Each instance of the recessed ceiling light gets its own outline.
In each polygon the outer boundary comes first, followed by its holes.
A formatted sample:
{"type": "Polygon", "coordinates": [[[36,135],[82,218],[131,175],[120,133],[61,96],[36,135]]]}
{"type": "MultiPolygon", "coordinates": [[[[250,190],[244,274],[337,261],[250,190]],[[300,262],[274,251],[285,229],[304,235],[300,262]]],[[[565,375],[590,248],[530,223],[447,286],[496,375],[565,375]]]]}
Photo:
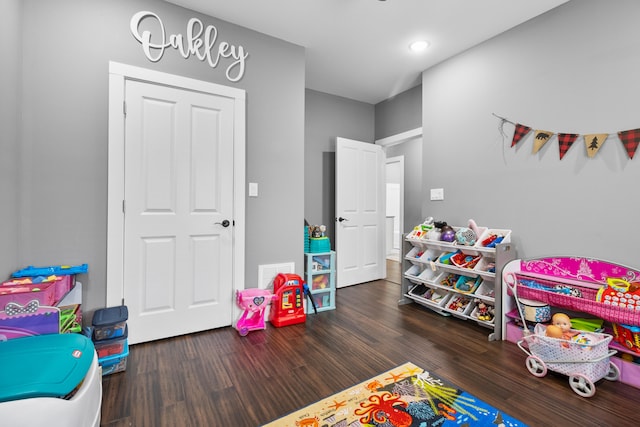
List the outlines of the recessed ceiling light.
{"type": "Polygon", "coordinates": [[[416,52],[420,52],[424,50],[429,46],[429,42],[425,40],[420,40],[412,43],[411,43],[409,47],[411,51],[416,52]]]}

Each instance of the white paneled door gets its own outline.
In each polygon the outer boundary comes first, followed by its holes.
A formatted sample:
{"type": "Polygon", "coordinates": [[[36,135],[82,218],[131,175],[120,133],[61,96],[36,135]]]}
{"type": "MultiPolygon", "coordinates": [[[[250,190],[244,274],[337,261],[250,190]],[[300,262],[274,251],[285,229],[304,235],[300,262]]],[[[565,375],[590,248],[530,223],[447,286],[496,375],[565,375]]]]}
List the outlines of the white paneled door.
{"type": "Polygon", "coordinates": [[[125,88],[126,109],[124,162],[125,181],[123,287],[124,302],[129,308],[129,337],[131,344],[230,325],[232,321],[233,299],[233,159],[234,103],[232,98],[151,83],[127,80],[125,88]]]}
{"type": "Polygon", "coordinates": [[[380,279],[386,277],[385,224],[385,199],[386,195],[385,176],[385,155],[381,147],[374,144],[341,138],[337,138],[336,147],[336,250],[337,288],[380,279]]]}

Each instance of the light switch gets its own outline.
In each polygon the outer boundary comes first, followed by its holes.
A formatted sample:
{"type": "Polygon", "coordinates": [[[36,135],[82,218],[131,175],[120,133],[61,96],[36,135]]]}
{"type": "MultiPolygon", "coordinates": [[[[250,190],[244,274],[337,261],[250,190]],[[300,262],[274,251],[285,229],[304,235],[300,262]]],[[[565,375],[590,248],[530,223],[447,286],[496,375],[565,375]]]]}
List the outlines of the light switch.
{"type": "Polygon", "coordinates": [[[434,201],[435,200],[444,200],[444,189],[442,188],[437,188],[435,189],[431,189],[430,192],[430,200],[434,201]]]}
{"type": "Polygon", "coordinates": [[[258,183],[249,183],[249,197],[258,197],[258,183]]]}

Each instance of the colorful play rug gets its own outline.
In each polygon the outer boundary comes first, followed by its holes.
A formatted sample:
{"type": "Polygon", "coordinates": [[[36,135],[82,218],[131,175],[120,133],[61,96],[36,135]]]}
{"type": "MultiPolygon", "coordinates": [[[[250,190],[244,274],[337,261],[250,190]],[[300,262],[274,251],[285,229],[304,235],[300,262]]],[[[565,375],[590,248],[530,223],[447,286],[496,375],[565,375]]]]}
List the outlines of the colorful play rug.
{"type": "Polygon", "coordinates": [[[407,363],[394,369],[272,422],[262,427],[378,427],[428,427],[432,426],[445,427],[485,426],[490,427],[527,427],[523,423],[436,377],[411,363],[407,363]]]}

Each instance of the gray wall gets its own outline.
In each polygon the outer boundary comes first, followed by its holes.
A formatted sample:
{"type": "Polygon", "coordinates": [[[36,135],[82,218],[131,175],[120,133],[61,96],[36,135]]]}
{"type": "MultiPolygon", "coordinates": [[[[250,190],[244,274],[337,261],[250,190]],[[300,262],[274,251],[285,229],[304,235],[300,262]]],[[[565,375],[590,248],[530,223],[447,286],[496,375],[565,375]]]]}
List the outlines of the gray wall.
{"type": "Polygon", "coordinates": [[[0,224],[0,272],[12,271],[18,262],[20,240],[18,236],[19,216],[19,200],[20,192],[18,186],[20,128],[19,124],[20,116],[20,70],[21,55],[19,42],[22,3],[18,0],[5,0],[0,3],[0,52],[2,56],[2,65],[0,65],[0,198],[2,202],[2,212],[0,224]]]}
{"type": "Polygon", "coordinates": [[[418,128],[422,126],[422,86],[418,85],[382,102],[375,105],[375,139],[377,140],[401,133],[410,130],[418,128]]]}
{"type": "Polygon", "coordinates": [[[640,239],[640,227],[635,225],[640,167],[640,157],[630,161],[617,136],[616,131],[640,128],[640,84],[640,43],[636,21],[640,14],[640,2],[633,0],[610,2],[583,0],[573,1],[528,22],[423,73],[423,121],[425,140],[424,162],[423,215],[463,225],[471,217],[480,225],[513,230],[520,258],[550,255],[592,256],[633,266],[639,264],[634,246],[640,239]],[[611,133],[596,158],[588,159],[582,137],[578,140],[563,159],[559,160],[557,138],[553,137],[538,154],[533,155],[531,135],[515,149],[510,147],[514,126],[504,125],[505,136],[500,134],[499,121],[492,112],[537,129],[570,133],[611,133]],[[445,188],[445,201],[429,202],[429,188],[445,188]]]}
{"type": "MultiPolygon", "coordinates": [[[[374,121],[375,113],[373,105],[311,90],[306,90],[305,111],[305,133],[304,174],[305,188],[304,209],[305,219],[311,224],[323,224],[327,226],[327,234],[331,241],[332,248],[335,249],[335,159],[336,137],[341,137],[373,143],[374,139],[374,121]]],[[[301,220],[300,225],[301,231],[303,225],[301,220]]]]}
{"type": "Polygon", "coordinates": [[[413,229],[413,227],[425,220],[422,216],[422,167],[423,139],[414,139],[404,143],[386,148],[386,154],[387,158],[402,156],[404,157],[404,202],[403,229],[400,233],[405,233],[413,229]]]}
{"type": "MultiPolygon", "coordinates": [[[[376,139],[380,139],[422,127],[422,86],[419,85],[375,105],[375,127],[376,139]]],[[[400,232],[408,232],[416,225],[423,221],[422,212],[422,173],[423,165],[422,161],[424,142],[416,140],[393,146],[386,149],[386,157],[404,156],[405,177],[404,182],[404,229],[400,232]]]]}
{"type": "MultiPolygon", "coordinates": [[[[422,123],[422,92],[420,85],[389,99],[374,105],[307,89],[305,105],[305,217],[310,224],[327,224],[327,233],[334,249],[335,227],[335,141],[337,136],[368,142],[421,127],[422,123]]],[[[415,141],[390,147],[386,151],[388,157],[405,155],[405,227],[411,228],[421,221],[422,144],[415,141]]]]}
{"type": "Polygon", "coordinates": [[[246,199],[246,287],[257,286],[258,265],[293,261],[301,275],[303,267],[303,242],[304,192],[304,48],[160,1],[150,0],[61,0],[51,1],[27,0],[11,3],[1,9],[3,31],[20,32],[11,39],[21,51],[17,54],[10,43],[0,45],[0,56],[12,58],[23,56],[19,68],[13,71],[7,86],[22,87],[21,92],[8,91],[18,101],[16,110],[2,111],[3,121],[21,116],[20,129],[2,128],[3,146],[6,137],[21,133],[18,153],[20,177],[9,189],[3,178],[2,193],[5,202],[21,198],[19,214],[3,215],[1,239],[5,242],[20,242],[19,256],[12,259],[11,248],[3,247],[3,255],[9,255],[0,276],[27,265],[74,264],[89,263],[89,271],[84,301],[86,310],[105,306],[106,269],[107,145],[108,61],[114,61],[240,88],[247,90],[247,182],[259,182],[260,197],[246,199]],[[224,77],[224,67],[213,69],[195,58],[183,59],[176,51],[168,51],[159,63],[151,63],[144,57],[140,45],[130,34],[129,21],[133,13],[148,9],[160,15],[169,33],[185,33],[188,19],[196,17],[217,27],[219,39],[243,46],[250,54],[244,78],[236,84],[224,77]],[[16,10],[19,3],[23,5],[23,16],[16,10]],[[19,230],[17,237],[12,235],[14,228],[19,230]]]}

